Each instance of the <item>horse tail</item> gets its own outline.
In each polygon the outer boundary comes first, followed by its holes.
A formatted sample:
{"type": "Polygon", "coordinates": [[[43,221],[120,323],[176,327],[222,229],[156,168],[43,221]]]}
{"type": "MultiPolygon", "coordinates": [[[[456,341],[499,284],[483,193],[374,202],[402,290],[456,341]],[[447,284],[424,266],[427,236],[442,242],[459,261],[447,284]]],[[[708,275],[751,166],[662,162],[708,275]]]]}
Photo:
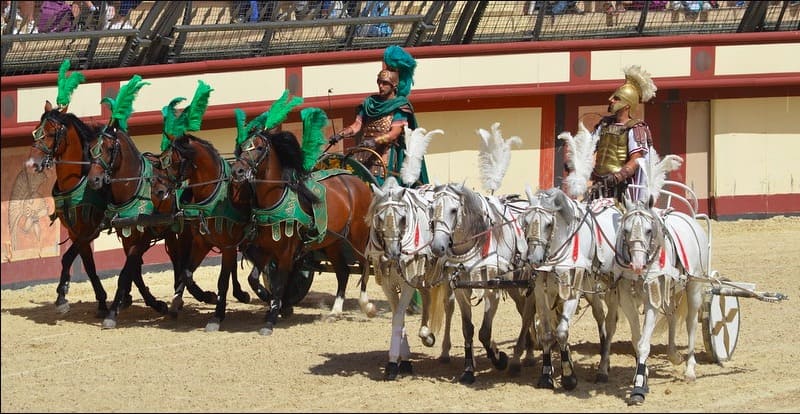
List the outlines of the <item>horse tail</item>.
{"type": "Polygon", "coordinates": [[[445,304],[448,299],[449,287],[448,283],[441,283],[430,288],[430,300],[428,312],[429,318],[428,326],[432,333],[438,333],[441,329],[443,325],[445,313],[445,304]]]}
{"type": "MultiPolygon", "coordinates": [[[[671,317],[676,319],[678,323],[685,321],[688,314],[688,297],[685,289],[679,292],[679,294],[672,299],[678,302],[674,311],[671,317]]],[[[657,335],[662,335],[668,331],[668,323],[670,316],[664,316],[660,311],[657,321],[653,331],[653,338],[657,335]]],[[[676,326],[677,330],[681,326],[676,326]]]]}

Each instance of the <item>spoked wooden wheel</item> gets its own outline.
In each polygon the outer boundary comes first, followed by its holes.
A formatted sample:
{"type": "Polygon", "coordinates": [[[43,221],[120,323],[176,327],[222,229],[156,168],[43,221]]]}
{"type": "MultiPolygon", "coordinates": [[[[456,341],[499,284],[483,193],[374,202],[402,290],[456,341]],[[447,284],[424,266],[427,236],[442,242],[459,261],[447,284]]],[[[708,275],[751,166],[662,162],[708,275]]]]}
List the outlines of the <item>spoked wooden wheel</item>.
{"type": "Polygon", "coordinates": [[[373,177],[378,177],[382,183],[387,177],[388,173],[388,169],[385,164],[381,155],[373,149],[364,147],[352,147],[346,153],[344,157],[357,161],[368,169],[373,177]],[[368,168],[365,166],[371,166],[368,168]]]}

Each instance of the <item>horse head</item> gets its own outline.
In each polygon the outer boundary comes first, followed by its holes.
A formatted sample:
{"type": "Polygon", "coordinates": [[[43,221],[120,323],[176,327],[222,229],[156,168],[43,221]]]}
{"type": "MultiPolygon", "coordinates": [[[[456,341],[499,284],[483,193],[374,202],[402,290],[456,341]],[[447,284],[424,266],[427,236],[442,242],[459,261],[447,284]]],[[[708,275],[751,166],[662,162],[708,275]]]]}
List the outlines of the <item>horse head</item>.
{"type": "Polygon", "coordinates": [[[651,197],[646,201],[641,200],[631,201],[626,197],[626,211],[621,218],[617,235],[616,256],[617,263],[622,266],[631,269],[636,275],[641,276],[656,259],[663,249],[665,241],[664,224],[653,206],[654,199],[651,197]]]}
{"type": "Polygon", "coordinates": [[[88,175],[88,184],[92,189],[96,190],[100,189],[103,185],[111,183],[111,179],[121,162],[121,151],[120,140],[118,136],[122,131],[114,127],[107,126],[99,132],[90,147],[91,166],[88,175]]]}
{"type": "Polygon", "coordinates": [[[472,191],[463,184],[447,184],[435,187],[433,199],[429,208],[432,235],[431,250],[436,257],[441,257],[447,254],[460,255],[472,248],[478,242],[477,237],[486,231],[488,227],[479,195],[472,191]]]}
{"type": "Polygon", "coordinates": [[[75,116],[67,111],[67,107],[55,107],[47,100],[39,124],[33,131],[33,144],[25,166],[39,172],[54,166],[58,160],[66,160],[77,165],[84,161],[88,166],[88,154],[84,152],[84,143],[92,136],[94,131],[75,116]]]}
{"type": "Polygon", "coordinates": [[[231,166],[233,182],[239,182],[252,181],[256,175],[263,162],[269,158],[271,146],[267,131],[254,131],[248,138],[241,143],[236,145],[235,152],[235,160],[231,166]]]}

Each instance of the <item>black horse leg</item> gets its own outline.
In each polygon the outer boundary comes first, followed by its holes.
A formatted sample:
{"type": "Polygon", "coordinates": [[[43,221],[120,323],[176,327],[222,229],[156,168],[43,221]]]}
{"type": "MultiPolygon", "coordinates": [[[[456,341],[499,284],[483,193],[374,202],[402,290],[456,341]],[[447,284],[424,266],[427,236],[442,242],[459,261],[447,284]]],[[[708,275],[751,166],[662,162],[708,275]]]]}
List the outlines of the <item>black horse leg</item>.
{"type": "Polygon", "coordinates": [[[207,324],[205,328],[206,332],[214,332],[218,331],[221,323],[225,318],[227,295],[230,278],[235,274],[236,260],[236,249],[226,249],[222,251],[221,268],[217,284],[218,294],[217,303],[214,314],[211,319],[207,324]]]}
{"type": "Polygon", "coordinates": [[[267,336],[272,334],[282,307],[282,300],[289,273],[288,271],[281,269],[279,264],[269,275],[272,294],[272,298],[269,304],[269,308],[267,314],[265,327],[258,332],[262,335],[267,336]]]}
{"type": "Polygon", "coordinates": [[[479,339],[487,353],[487,355],[495,368],[499,370],[505,370],[508,365],[508,358],[507,354],[499,350],[496,345],[492,340],[492,325],[493,319],[496,313],[497,307],[499,300],[490,301],[489,298],[485,298],[486,305],[482,322],[479,332],[479,339]]]}
{"type": "Polygon", "coordinates": [[[564,389],[570,391],[576,388],[578,382],[577,377],[574,370],[574,366],[571,357],[570,347],[567,345],[562,348],[561,353],[561,358],[562,376],[561,382],[564,389]]]}
{"type": "MultiPolygon", "coordinates": [[[[85,243],[80,246],[80,256],[82,260],[85,271],[92,285],[98,305],[97,316],[102,319],[108,313],[107,300],[107,294],[101,282],[96,270],[92,249],[89,243],[85,243]]],[[[132,297],[128,294],[121,305],[124,308],[130,306],[132,302],[132,297]]]]}
{"type": "Polygon", "coordinates": [[[69,304],[66,298],[69,288],[71,275],[70,274],[70,268],[78,253],[78,246],[73,242],[62,257],[61,262],[62,268],[59,282],[56,289],[57,297],[55,304],[57,313],[65,313],[69,311],[69,304]]]}
{"type": "Polygon", "coordinates": [[[231,270],[231,280],[233,287],[233,296],[241,303],[249,303],[251,299],[250,294],[243,290],[239,281],[238,280],[238,274],[236,264],[236,255],[234,254],[231,270]]]}
{"type": "Polygon", "coordinates": [[[251,262],[253,267],[248,277],[248,283],[258,298],[267,303],[270,303],[271,299],[271,295],[261,283],[259,279],[263,271],[268,274],[266,263],[266,259],[256,247],[251,245],[242,250],[243,257],[251,262]]]}
{"type": "Polygon", "coordinates": [[[132,283],[132,278],[130,274],[132,265],[132,258],[130,255],[126,260],[118,278],[116,292],[113,300],[109,308],[109,311],[102,323],[102,328],[107,329],[112,329],[116,327],[118,314],[124,297],[130,294],[132,283]]]}

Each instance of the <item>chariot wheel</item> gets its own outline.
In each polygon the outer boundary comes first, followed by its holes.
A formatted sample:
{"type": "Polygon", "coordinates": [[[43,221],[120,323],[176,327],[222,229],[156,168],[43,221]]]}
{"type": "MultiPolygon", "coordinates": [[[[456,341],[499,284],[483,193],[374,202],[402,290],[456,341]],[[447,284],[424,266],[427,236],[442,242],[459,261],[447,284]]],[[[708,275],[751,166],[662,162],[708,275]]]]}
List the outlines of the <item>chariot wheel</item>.
{"type": "Polygon", "coordinates": [[[286,287],[284,298],[286,305],[293,306],[302,301],[308,293],[313,282],[314,278],[314,271],[305,269],[295,268],[292,272],[286,287]]]}
{"type": "Polygon", "coordinates": [[[709,292],[704,295],[700,318],[701,319],[704,344],[706,351],[710,353],[714,363],[722,363],[730,360],[738,342],[740,326],[740,314],[739,301],[737,297],[714,294],[709,292]]]}

